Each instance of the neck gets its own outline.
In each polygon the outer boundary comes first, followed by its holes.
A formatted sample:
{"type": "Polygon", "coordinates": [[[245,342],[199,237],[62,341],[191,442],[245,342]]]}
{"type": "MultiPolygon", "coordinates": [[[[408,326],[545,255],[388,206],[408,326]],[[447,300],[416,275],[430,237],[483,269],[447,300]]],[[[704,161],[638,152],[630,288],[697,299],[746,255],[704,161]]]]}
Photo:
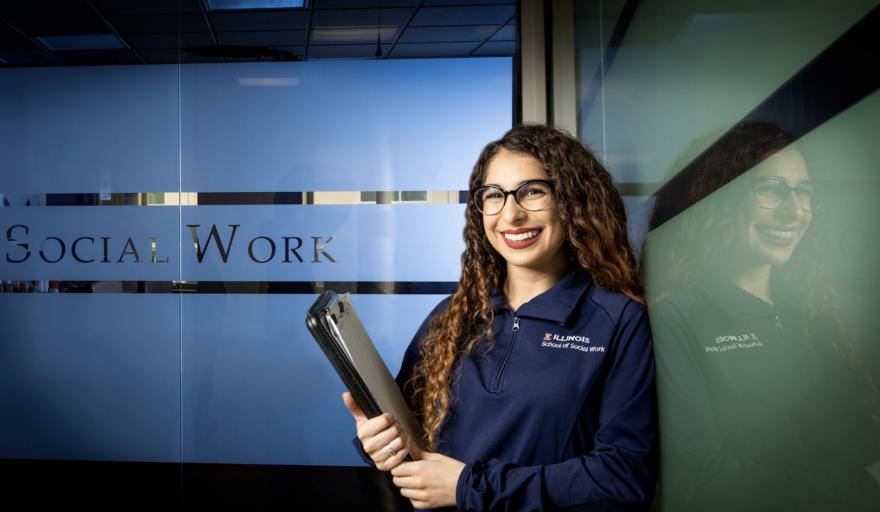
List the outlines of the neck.
{"type": "Polygon", "coordinates": [[[739,287],[751,294],[771,304],[773,304],[769,283],[771,265],[768,264],[742,271],[735,274],[734,281],[739,287]]]}
{"type": "Polygon", "coordinates": [[[561,261],[556,261],[546,269],[538,269],[518,267],[508,265],[506,278],[503,288],[504,295],[511,310],[516,311],[521,305],[551,288],[563,278],[567,271],[567,263],[564,253],[560,250],[561,261]]]}

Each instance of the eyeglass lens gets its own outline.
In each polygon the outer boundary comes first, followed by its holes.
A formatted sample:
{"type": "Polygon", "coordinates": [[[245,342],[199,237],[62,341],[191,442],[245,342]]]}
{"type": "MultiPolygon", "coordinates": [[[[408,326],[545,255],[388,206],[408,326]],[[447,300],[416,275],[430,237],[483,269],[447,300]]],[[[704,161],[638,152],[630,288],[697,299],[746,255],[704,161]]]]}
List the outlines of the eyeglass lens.
{"type": "Polygon", "coordinates": [[[753,187],[753,191],[755,199],[758,205],[765,208],[776,208],[785,202],[793,191],[796,194],[797,202],[800,208],[805,211],[811,211],[815,206],[814,190],[811,184],[805,183],[793,188],[789,186],[784,182],[775,178],[766,178],[757,181],[753,187]]]}
{"type": "Polygon", "coordinates": [[[514,191],[503,191],[499,188],[494,186],[487,186],[477,189],[475,197],[477,208],[486,215],[493,215],[498,213],[503,209],[508,195],[513,195],[518,204],[526,210],[537,211],[547,208],[550,203],[552,195],[549,185],[543,182],[525,182],[514,191]]]}

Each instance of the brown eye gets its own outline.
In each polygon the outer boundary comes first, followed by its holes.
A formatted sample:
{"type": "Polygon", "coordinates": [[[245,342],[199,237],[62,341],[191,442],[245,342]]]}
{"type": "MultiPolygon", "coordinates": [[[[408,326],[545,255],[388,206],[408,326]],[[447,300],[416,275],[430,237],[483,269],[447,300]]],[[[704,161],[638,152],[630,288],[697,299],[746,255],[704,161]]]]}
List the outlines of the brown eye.
{"type": "Polygon", "coordinates": [[[764,196],[779,199],[784,199],[789,194],[789,187],[784,183],[773,180],[772,181],[768,180],[756,184],[754,188],[755,193],[764,196]]]}
{"type": "Polygon", "coordinates": [[[482,201],[495,200],[499,200],[503,198],[503,193],[496,189],[492,188],[489,188],[482,191],[480,198],[482,201]]]}
{"type": "Polygon", "coordinates": [[[531,184],[521,189],[520,196],[524,198],[539,198],[550,192],[546,187],[539,184],[531,184]]]}

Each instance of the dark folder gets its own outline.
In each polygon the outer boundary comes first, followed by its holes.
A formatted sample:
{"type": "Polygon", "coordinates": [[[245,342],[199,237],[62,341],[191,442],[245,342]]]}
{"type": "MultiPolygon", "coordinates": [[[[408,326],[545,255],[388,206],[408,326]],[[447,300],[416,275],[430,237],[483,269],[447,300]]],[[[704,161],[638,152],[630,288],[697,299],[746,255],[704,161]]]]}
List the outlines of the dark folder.
{"type": "Polygon", "coordinates": [[[421,429],[387,367],[369,337],[350,301],[349,293],[341,295],[331,291],[324,291],[308,310],[306,322],[310,331],[355,400],[369,419],[390,411],[412,441],[421,446],[421,429]]]}

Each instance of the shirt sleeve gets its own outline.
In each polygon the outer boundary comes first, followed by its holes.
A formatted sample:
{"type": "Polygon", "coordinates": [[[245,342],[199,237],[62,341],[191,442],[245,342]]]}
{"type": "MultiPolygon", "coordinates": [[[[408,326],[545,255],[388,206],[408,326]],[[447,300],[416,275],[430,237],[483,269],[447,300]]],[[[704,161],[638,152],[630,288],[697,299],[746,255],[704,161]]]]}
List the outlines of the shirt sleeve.
{"type": "Polygon", "coordinates": [[[649,324],[644,307],[632,301],[624,310],[612,341],[613,353],[603,387],[600,410],[582,412],[598,418],[598,427],[593,437],[593,449],[589,453],[554,464],[531,466],[520,466],[495,459],[467,464],[459,479],[456,492],[457,507],[461,510],[646,510],[651,503],[656,483],[656,406],[654,384],[654,362],[649,324]]]}

